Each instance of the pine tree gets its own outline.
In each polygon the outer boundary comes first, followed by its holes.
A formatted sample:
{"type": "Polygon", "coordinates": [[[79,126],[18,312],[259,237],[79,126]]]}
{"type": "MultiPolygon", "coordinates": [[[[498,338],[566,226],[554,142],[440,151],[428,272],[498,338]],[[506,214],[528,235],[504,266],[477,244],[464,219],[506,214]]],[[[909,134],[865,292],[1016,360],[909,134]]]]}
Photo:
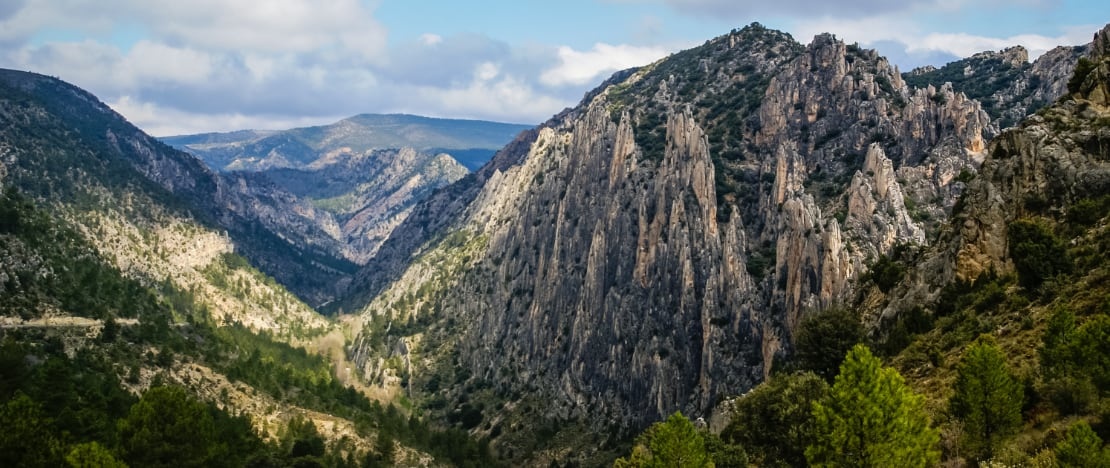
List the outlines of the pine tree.
{"type": "Polygon", "coordinates": [[[1084,420],[1072,426],[1065,439],[1056,446],[1055,452],[1058,465],[1062,468],[1104,467],[1110,465],[1110,455],[1102,447],[1102,441],[1084,420]]]}
{"type": "Polygon", "coordinates": [[[955,384],[955,394],[951,401],[952,412],[963,422],[964,432],[961,444],[974,456],[981,460],[988,460],[992,458],[1000,440],[1016,431],[1021,425],[1021,409],[1024,396],[1022,385],[1008,369],[1003,355],[999,349],[988,341],[980,340],[970,346],[957,369],[958,373],[955,384]]]}
{"type": "Polygon", "coordinates": [[[654,424],[638,438],[637,443],[628,459],[617,459],[613,466],[619,468],[644,467],[686,467],[699,468],[711,466],[711,459],[702,436],[688,419],[679,412],[675,412],[664,422],[654,424]]]}
{"type": "Polygon", "coordinates": [[[853,347],[842,364],[829,396],[814,405],[816,441],[806,449],[806,457],[812,466],[861,467],[918,467],[931,465],[940,461],[937,446],[939,438],[937,431],[929,426],[929,419],[923,408],[923,398],[910,390],[897,370],[882,367],[880,362],[864,344],[853,347]]]}

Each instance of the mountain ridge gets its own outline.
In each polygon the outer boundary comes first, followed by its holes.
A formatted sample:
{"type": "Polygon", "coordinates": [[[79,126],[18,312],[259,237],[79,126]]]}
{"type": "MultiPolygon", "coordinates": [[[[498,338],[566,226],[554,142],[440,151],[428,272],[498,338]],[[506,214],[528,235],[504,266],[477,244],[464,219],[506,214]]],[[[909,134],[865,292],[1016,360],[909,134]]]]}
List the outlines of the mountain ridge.
{"type": "Polygon", "coordinates": [[[331,124],[282,130],[246,130],[235,132],[163,137],[162,140],[180,149],[194,153],[215,170],[257,170],[273,167],[303,168],[331,152],[344,150],[356,154],[377,149],[397,149],[408,147],[424,152],[458,152],[462,163],[472,170],[480,166],[498,149],[520,132],[531,127],[526,125],[474,120],[434,118],[407,114],[359,114],[331,124]]]}

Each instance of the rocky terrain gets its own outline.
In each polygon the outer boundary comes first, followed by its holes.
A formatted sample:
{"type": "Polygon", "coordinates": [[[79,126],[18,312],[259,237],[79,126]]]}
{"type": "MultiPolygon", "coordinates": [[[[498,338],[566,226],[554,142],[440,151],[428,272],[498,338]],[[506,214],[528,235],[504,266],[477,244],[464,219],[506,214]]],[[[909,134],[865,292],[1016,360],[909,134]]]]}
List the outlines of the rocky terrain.
{"type": "Polygon", "coordinates": [[[401,356],[409,390],[421,398],[447,398],[448,407],[485,407],[491,432],[506,433],[494,442],[510,454],[531,444],[514,429],[544,427],[546,431],[620,435],[680,409],[690,415],[704,414],[719,396],[755,386],[790,349],[794,332],[804,316],[853,298],[868,279],[869,266],[900,245],[926,245],[935,239],[984,159],[994,123],[979,103],[947,85],[911,88],[884,58],[824,34],[806,45],[755,24],[643,68],[619,73],[571,109],[514,142],[473,178],[464,179],[420,205],[359,276],[353,298],[373,299],[360,310],[366,324],[350,355],[364,369],[378,357],[401,356]]]}
{"type": "Polygon", "coordinates": [[[1066,84],[1071,77],[1078,59],[1088,54],[1089,46],[1060,46],[1048,51],[1030,63],[1027,50],[1019,45],[999,51],[986,51],[948,64],[940,68],[930,67],[916,69],[903,75],[906,82],[915,87],[940,86],[946,82],[951,82],[955,90],[981,102],[984,108],[992,118],[991,136],[1020,122],[1028,115],[1051,103],[1066,92],[1066,84]]]}
{"type": "Polygon", "coordinates": [[[438,189],[464,177],[469,171],[449,155],[419,152],[411,148],[371,150],[355,155],[346,148],[330,153],[302,169],[274,168],[252,173],[233,173],[249,185],[273,183],[329,214],[336,224],[337,229],[333,236],[342,243],[341,250],[345,258],[360,264],[364,263],[377,252],[379,246],[408,215],[414,205],[438,189]]]}

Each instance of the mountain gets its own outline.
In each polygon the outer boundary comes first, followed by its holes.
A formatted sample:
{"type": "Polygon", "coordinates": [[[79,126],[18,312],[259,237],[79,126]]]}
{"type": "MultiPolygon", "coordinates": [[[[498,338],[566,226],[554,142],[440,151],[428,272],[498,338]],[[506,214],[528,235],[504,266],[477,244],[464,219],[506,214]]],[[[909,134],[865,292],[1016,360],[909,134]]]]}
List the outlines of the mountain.
{"type": "Polygon", "coordinates": [[[382,359],[402,355],[410,391],[433,407],[476,409],[493,426],[478,433],[502,435],[493,441],[502,454],[519,454],[551,442],[600,435],[594,447],[604,450],[626,435],[679,409],[689,415],[706,414],[719,396],[753,387],[788,353],[802,318],[853,296],[869,265],[901,244],[926,244],[944,224],[966,186],[964,174],[974,174],[985,153],[989,117],[976,102],[946,86],[911,89],[883,57],[822,34],[806,47],[785,34],[754,24],[640,69],[619,73],[572,108],[513,142],[472,178],[465,178],[421,204],[361,272],[345,310],[358,310],[365,325],[350,355],[372,382],[382,359]]]}
{"type": "Polygon", "coordinates": [[[1028,59],[1028,52],[1024,47],[1016,46],[999,51],[986,51],[939,67],[925,67],[903,74],[904,80],[911,86],[922,88],[931,85],[938,87],[946,83],[951,83],[954,89],[980,102],[991,117],[993,125],[992,136],[1000,129],[1007,128],[1023,120],[1026,116],[1051,103],[1065,92],[1067,82],[1071,77],[1078,59],[1088,54],[1088,46],[1060,46],[1048,51],[1031,63],[1028,59]]]}
{"type": "MultiPolygon", "coordinates": [[[[367,464],[605,465],[628,451],[631,438],[646,428],[629,460],[650,459],[657,437],[691,437],[720,464],[803,464],[817,435],[814,404],[829,394],[845,349],[863,341],[883,360],[884,390],[911,403],[944,463],[1050,464],[1081,447],[1101,451],[1110,363],[1105,255],[1110,182],[1110,26],[1070,65],[1070,47],[1040,65],[984,54],[963,66],[979,79],[914,85],[880,55],[822,33],[806,44],[756,23],[646,66],[617,73],[573,107],[517,137],[468,176],[435,151],[351,149],[286,168],[221,173],[144,135],[87,93],[47,76],[0,71],[0,259],[3,371],[1,424],[21,430],[0,438],[0,457],[34,436],[66,450],[103,450],[134,465],[144,465],[144,451],[131,447],[137,433],[154,435],[150,415],[185,409],[200,444],[199,462],[281,464],[344,463],[364,455],[367,464]],[[998,348],[1008,388],[1021,394],[1004,402],[1020,418],[1005,431],[975,441],[975,423],[956,403],[971,349],[998,348]],[[356,273],[352,248],[369,249],[371,218],[397,224],[356,273]],[[1001,130],[1005,116],[1028,112],[1040,99],[1052,103],[1010,129],[1001,130]],[[991,89],[993,109],[957,89],[991,89]],[[1086,444],[1075,449],[1073,421],[1088,425],[1086,444]],[[718,436],[701,432],[679,413],[705,419],[718,436]],[[395,212],[384,209],[383,196],[413,203],[395,212]],[[363,172],[383,174],[381,185],[359,186],[363,172]],[[297,296],[339,314],[332,319],[318,314],[297,296]],[[1025,91],[1035,75],[1045,86],[1025,91]]],[[[58,462],[52,448],[36,455],[58,462]]],[[[185,451],[191,441],[166,443],[185,451]]]]}
{"type": "Polygon", "coordinates": [[[526,125],[470,120],[442,119],[400,114],[361,114],[329,125],[278,131],[259,131],[249,130],[227,133],[176,136],[161,138],[166,143],[196,155],[216,170],[259,170],[269,168],[302,168],[327,155],[334,158],[336,153],[362,154],[369,150],[410,148],[434,154],[442,152],[449,153],[469,169],[475,169],[485,163],[493,153],[520,132],[531,127],[526,125]]]}
{"type": "MultiPolygon", "coordinates": [[[[137,467],[168,463],[197,466],[344,465],[358,461],[382,464],[491,463],[482,446],[459,430],[441,430],[400,411],[390,400],[350,379],[343,357],[343,331],[236,253],[264,251],[276,258],[298,263],[285,273],[315,275],[327,267],[308,244],[294,246],[284,239],[298,236],[298,229],[267,218],[274,214],[254,210],[265,196],[286,197],[280,192],[245,192],[190,155],[172,149],[136,129],[92,95],[53,77],[0,69],[0,297],[0,422],[8,429],[0,439],[0,464],[7,466],[61,466],[66,460],[92,458],[97,466],[120,460],[137,467]]],[[[265,206],[299,209],[292,203],[265,206]]]]}
{"type": "Polygon", "coordinates": [[[360,154],[330,154],[304,168],[271,168],[252,173],[236,173],[250,184],[271,182],[333,216],[339,227],[338,239],[344,244],[343,253],[344,257],[361,265],[377,253],[378,248],[389,236],[393,229],[407,217],[414,205],[435,191],[466,176],[470,172],[450,155],[419,152],[409,148],[370,150],[360,154]]]}

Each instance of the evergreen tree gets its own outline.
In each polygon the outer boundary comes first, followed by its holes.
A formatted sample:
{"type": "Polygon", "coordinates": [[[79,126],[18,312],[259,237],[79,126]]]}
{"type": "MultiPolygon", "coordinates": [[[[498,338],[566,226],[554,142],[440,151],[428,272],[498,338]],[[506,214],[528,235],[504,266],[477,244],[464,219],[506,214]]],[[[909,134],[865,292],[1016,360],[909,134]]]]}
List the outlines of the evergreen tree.
{"type": "Polygon", "coordinates": [[[66,462],[73,468],[126,468],[127,465],[119,461],[113,456],[111,452],[95,441],[94,442],[78,444],[73,446],[65,458],[66,462]]]}
{"type": "Polygon", "coordinates": [[[123,459],[132,466],[159,467],[195,467],[218,466],[225,462],[226,445],[221,451],[219,441],[214,438],[214,423],[205,405],[192,398],[181,387],[153,387],[145,392],[139,401],[132,406],[126,418],[120,420],[118,424],[123,459]]]}
{"type": "Polygon", "coordinates": [[[962,443],[969,453],[981,460],[991,459],[1001,439],[1015,432],[1021,425],[1021,409],[1024,397],[1022,385],[1009,370],[1002,353],[997,347],[982,339],[970,345],[957,369],[958,373],[955,384],[955,394],[951,401],[951,410],[963,423],[964,432],[962,443]]]}
{"type": "Polygon", "coordinates": [[[1062,468],[1072,468],[1103,467],[1110,466],[1110,454],[1102,448],[1102,441],[1085,421],[1081,421],[1070,428],[1065,439],[1056,446],[1055,452],[1058,465],[1062,468]]]}
{"type": "Polygon", "coordinates": [[[806,319],[801,323],[795,341],[796,356],[801,369],[811,371],[831,383],[836,375],[843,356],[857,344],[863,342],[865,332],[856,311],[844,308],[831,308],[806,319]]]}
{"type": "Polygon", "coordinates": [[[698,468],[711,466],[712,462],[702,436],[688,419],[679,412],[675,412],[664,422],[654,424],[638,438],[636,446],[629,457],[616,460],[613,467],[622,468],[642,468],[685,467],[698,468]]]}
{"type": "Polygon", "coordinates": [[[805,448],[813,443],[813,404],[826,396],[830,390],[825,380],[810,372],[776,375],[737,401],[731,423],[722,433],[722,438],[741,446],[752,455],[753,462],[760,466],[802,466],[806,465],[805,448]]]}
{"type": "Polygon", "coordinates": [[[923,398],[910,390],[897,370],[882,367],[880,362],[864,344],[852,348],[843,363],[828,397],[814,405],[816,441],[806,449],[806,457],[813,466],[858,467],[917,467],[935,464],[939,461],[939,434],[929,426],[929,420],[923,408],[923,398]]]}
{"type": "Polygon", "coordinates": [[[50,430],[51,421],[44,415],[40,404],[18,391],[16,396],[0,407],[0,466],[11,467],[57,467],[61,461],[59,444],[50,430]]]}

